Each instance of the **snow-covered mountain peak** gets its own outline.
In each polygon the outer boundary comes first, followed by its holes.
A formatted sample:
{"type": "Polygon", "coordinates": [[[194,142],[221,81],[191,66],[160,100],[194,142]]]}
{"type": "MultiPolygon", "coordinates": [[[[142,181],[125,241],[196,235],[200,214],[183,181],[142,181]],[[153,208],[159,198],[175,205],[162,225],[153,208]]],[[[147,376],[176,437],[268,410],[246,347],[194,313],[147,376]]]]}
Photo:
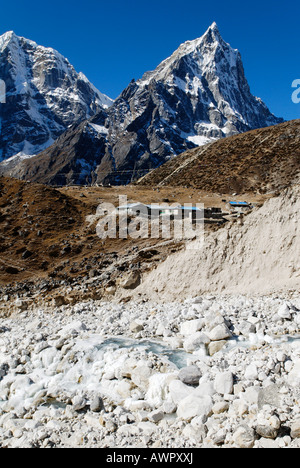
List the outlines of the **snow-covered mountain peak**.
{"type": "Polygon", "coordinates": [[[11,54],[0,54],[0,72],[9,72],[9,80],[15,84],[8,92],[16,102],[11,107],[11,126],[3,125],[10,145],[5,146],[5,137],[0,142],[0,159],[1,161],[1,142],[5,150],[15,151],[21,146],[23,153],[50,143],[51,138],[56,141],[29,164],[25,162],[15,166],[14,175],[33,178],[38,171],[40,157],[44,164],[44,177],[36,174],[40,181],[45,180],[57,183],[85,183],[87,176],[92,181],[126,184],[141,171],[156,167],[186,150],[232,135],[250,130],[280,123],[282,119],[276,118],[261,101],[251,94],[244,72],[240,53],[223,40],[216,23],[213,23],[200,38],[183,43],[153,71],[147,72],[137,83],[133,80],[108,110],[99,105],[99,93],[89,82],[83,74],[77,74],[69,62],[47,49],[31,47],[23,43],[19,50],[19,64],[23,64],[17,80],[13,78],[15,65],[11,54]],[[48,176],[55,164],[59,173],[48,176]],[[18,114],[19,126],[12,125],[18,114]],[[76,123],[90,117],[89,123],[76,123]],[[16,92],[16,84],[24,91],[16,92]],[[62,127],[69,129],[61,135],[62,127]]]}
{"type": "Polygon", "coordinates": [[[79,77],[93,89],[95,93],[98,97],[98,101],[99,105],[106,109],[110,107],[111,107],[114,102],[114,100],[110,98],[106,95],[100,92],[88,79],[82,72],[79,72],[79,77]]]}
{"type": "Polygon", "coordinates": [[[137,84],[142,87],[148,86],[152,80],[161,81],[165,83],[175,82],[171,77],[181,75],[179,79],[183,79],[182,72],[183,69],[192,75],[203,76],[206,67],[214,67],[218,61],[225,58],[230,64],[230,66],[234,66],[238,58],[239,54],[238,50],[233,48],[223,40],[217,25],[215,21],[200,38],[187,41],[181,44],[173,54],[162,62],[154,71],[147,72],[137,84]],[[187,66],[190,70],[186,70],[187,66]]]}
{"type": "Polygon", "coordinates": [[[15,37],[15,35],[14,31],[10,30],[12,31],[8,31],[4,33],[4,34],[0,36],[0,45],[3,42],[10,40],[14,35],[15,37]]]}
{"type": "Polygon", "coordinates": [[[7,46],[10,41],[14,38],[17,37],[13,31],[9,31],[0,36],[0,52],[2,52],[3,48],[7,46]]]}
{"type": "Polygon", "coordinates": [[[213,22],[209,28],[211,30],[219,32],[219,30],[216,22],[213,22]]]}
{"type": "MultiPolygon", "coordinates": [[[[12,31],[10,31],[0,36],[0,51],[3,53],[5,49],[9,49],[11,60],[12,63],[20,60],[23,51],[25,50],[31,53],[32,57],[33,67],[38,68],[41,61],[46,68],[54,67],[58,68],[69,77],[73,74],[77,73],[67,58],[66,58],[56,50],[50,47],[46,47],[39,45],[33,41],[17,35],[12,31]]],[[[78,79],[82,80],[86,85],[92,88],[98,98],[97,101],[98,105],[107,108],[113,104],[113,100],[98,90],[88,79],[82,72],[78,72],[78,79]]],[[[19,72],[24,73],[19,67],[19,72]]]]}
{"type": "Polygon", "coordinates": [[[216,22],[213,22],[201,38],[202,40],[205,38],[211,37],[214,41],[223,41],[220,31],[216,22]]]}
{"type": "Polygon", "coordinates": [[[0,36],[0,50],[2,54],[7,46],[10,50],[14,48],[22,47],[26,42],[28,46],[35,48],[39,47],[37,43],[33,41],[17,35],[14,31],[9,31],[0,36]]]}

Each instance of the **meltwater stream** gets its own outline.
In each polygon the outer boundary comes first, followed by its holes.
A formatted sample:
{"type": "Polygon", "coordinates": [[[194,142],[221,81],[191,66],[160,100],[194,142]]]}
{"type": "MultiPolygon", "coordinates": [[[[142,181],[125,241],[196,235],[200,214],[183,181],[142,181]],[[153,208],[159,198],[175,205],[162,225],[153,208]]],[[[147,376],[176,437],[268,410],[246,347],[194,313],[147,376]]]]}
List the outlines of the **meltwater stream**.
{"type": "MultiPolygon", "coordinates": [[[[115,336],[104,337],[100,335],[92,334],[76,341],[70,349],[66,349],[64,354],[54,346],[50,346],[32,353],[30,363],[26,375],[15,373],[15,369],[7,367],[7,375],[3,375],[0,384],[0,411],[12,404],[15,411],[23,411],[22,408],[29,408],[36,405],[63,407],[75,395],[99,393],[113,401],[121,403],[124,398],[122,382],[113,377],[115,372],[121,371],[132,351],[140,350],[141,354],[152,353],[157,356],[176,371],[203,359],[211,359],[203,348],[192,354],[181,348],[173,349],[168,343],[150,338],[138,340],[120,336],[115,336]],[[13,392],[11,392],[11,377],[13,381],[13,392]],[[112,378],[103,377],[109,374],[112,378]],[[122,350],[126,351],[123,355],[122,350]]],[[[256,334],[247,339],[239,338],[230,339],[222,349],[221,366],[226,365],[226,359],[223,359],[225,353],[233,351],[238,347],[249,348],[256,345],[261,346],[280,347],[283,342],[288,346],[300,346],[300,336],[283,336],[279,337],[263,336],[256,334]]],[[[134,360],[138,359],[137,353],[133,352],[134,360]]]]}
{"type": "MultiPolygon", "coordinates": [[[[152,352],[160,357],[166,358],[169,362],[174,364],[179,369],[187,366],[189,361],[194,357],[200,359],[207,355],[205,348],[201,349],[195,354],[189,353],[182,349],[174,349],[161,341],[145,339],[137,340],[121,337],[110,337],[97,346],[98,349],[104,351],[109,350],[113,351],[119,349],[140,348],[148,353],[152,352]]],[[[300,342],[300,335],[291,336],[287,335],[272,337],[267,335],[259,336],[250,334],[248,339],[238,337],[234,337],[228,340],[226,345],[222,348],[222,352],[228,352],[237,347],[250,348],[255,345],[264,343],[275,347],[279,346],[283,343],[287,343],[291,344],[295,342],[300,342]]]]}
{"type": "Polygon", "coordinates": [[[112,351],[123,348],[124,349],[139,348],[149,353],[151,352],[161,357],[167,358],[169,362],[173,363],[176,367],[180,369],[187,366],[187,362],[191,355],[182,349],[173,349],[161,342],[148,340],[136,340],[127,338],[119,337],[114,337],[107,339],[97,346],[98,349],[106,351],[108,349],[112,351]]]}

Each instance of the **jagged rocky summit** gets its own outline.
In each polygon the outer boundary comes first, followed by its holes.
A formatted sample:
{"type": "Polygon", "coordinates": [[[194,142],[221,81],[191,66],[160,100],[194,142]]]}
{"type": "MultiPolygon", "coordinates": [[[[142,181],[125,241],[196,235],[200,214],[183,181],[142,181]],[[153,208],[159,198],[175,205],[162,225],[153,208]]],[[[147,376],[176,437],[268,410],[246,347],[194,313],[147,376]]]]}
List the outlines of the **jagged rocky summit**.
{"type": "Polygon", "coordinates": [[[95,88],[82,73],[77,73],[67,59],[53,49],[40,46],[34,42],[18,36],[11,30],[0,37],[0,78],[5,84],[6,90],[5,103],[0,106],[1,127],[0,144],[0,161],[13,156],[23,158],[37,154],[54,143],[56,139],[72,125],[91,117],[100,111],[104,107],[110,106],[114,102],[95,88]]]}

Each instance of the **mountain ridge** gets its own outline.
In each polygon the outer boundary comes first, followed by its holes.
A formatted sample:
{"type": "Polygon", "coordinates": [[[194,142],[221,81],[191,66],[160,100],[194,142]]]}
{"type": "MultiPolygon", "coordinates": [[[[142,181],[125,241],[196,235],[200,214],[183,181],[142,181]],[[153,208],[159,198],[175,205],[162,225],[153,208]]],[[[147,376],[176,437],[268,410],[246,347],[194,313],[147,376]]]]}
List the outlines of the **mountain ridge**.
{"type": "Polygon", "coordinates": [[[66,58],[52,48],[40,46],[35,42],[16,35],[12,30],[0,36],[0,75],[6,86],[6,102],[0,108],[1,115],[0,160],[5,160],[12,156],[25,157],[37,154],[50,145],[71,125],[79,121],[91,117],[104,107],[108,107],[113,101],[98,91],[88,80],[83,73],[78,73],[66,58]]]}
{"type": "Polygon", "coordinates": [[[254,130],[222,139],[218,141],[183,153],[140,179],[136,184],[142,186],[169,187],[178,187],[182,186],[219,193],[241,193],[250,192],[269,193],[278,191],[300,181],[300,118],[274,126],[254,130]]]}
{"type": "Polygon", "coordinates": [[[146,72],[140,80],[132,81],[108,109],[102,109],[92,117],[80,125],[71,126],[53,144],[33,158],[17,164],[2,166],[1,171],[12,176],[53,184],[65,185],[71,183],[96,183],[126,184],[151,169],[159,166],[175,156],[203,144],[253,129],[282,123],[283,119],[275,117],[260,99],[252,96],[244,71],[240,53],[223,40],[216,24],[214,22],[201,38],[183,43],[170,57],[166,59],[152,72],[146,72]],[[50,170],[53,166],[57,166],[57,171],[50,170]]]}

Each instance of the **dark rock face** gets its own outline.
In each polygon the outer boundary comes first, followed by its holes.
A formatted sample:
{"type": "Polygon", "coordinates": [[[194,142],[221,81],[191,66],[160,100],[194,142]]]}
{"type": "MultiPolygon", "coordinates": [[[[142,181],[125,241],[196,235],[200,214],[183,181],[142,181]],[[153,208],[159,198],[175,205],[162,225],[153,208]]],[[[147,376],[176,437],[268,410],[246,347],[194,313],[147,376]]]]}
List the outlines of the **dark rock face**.
{"type": "Polygon", "coordinates": [[[91,85],[83,74],[77,73],[67,59],[52,49],[39,46],[35,43],[26,39],[16,36],[12,31],[0,37],[0,76],[6,87],[6,103],[0,105],[1,131],[0,146],[0,161],[16,155],[27,156],[36,154],[52,144],[69,126],[93,116],[103,108],[111,104],[111,100],[99,92],[91,85]]]}
{"type": "MultiPolygon", "coordinates": [[[[65,184],[69,183],[96,182],[101,183],[126,184],[142,175],[150,169],[158,167],[173,157],[185,151],[219,139],[253,129],[275,125],[284,121],[271,114],[263,102],[251,94],[244,72],[240,53],[225,43],[214,23],[201,38],[182,44],[169,58],[164,61],[152,72],[147,72],[138,82],[132,81],[110,108],[103,110],[88,120],[70,128],[51,146],[37,156],[9,168],[13,176],[40,182],[65,184]]],[[[0,166],[0,173],[6,171],[0,166]]]]}

